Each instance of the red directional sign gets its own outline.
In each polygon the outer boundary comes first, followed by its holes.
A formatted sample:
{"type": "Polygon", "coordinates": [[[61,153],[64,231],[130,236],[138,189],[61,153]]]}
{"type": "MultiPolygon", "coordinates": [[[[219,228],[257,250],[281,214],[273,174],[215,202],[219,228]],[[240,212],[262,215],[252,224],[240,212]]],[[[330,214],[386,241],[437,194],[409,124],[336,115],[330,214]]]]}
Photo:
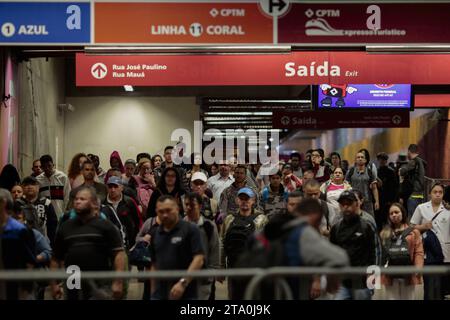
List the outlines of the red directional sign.
{"type": "Polygon", "coordinates": [[[76,86],[121,86],[125,85],[148,86],[204,86],[227,85],[304,85],[330,83],[341,84],[399,83],[404,84],[450,84],[450,55],[444,54],[370,54],[363,52],[293,52],[288,54],[254,54],[232,55],[167,55],[105,56],[76,54],[76,86]]]}
{"type": "Polygon", "coordinates": [[[293,129],[302,129],[325,130],[339,128],[405,128],[410,126],[409,110],[389,110],[363,111],[341,112],[337,109],[332,111],[323,111],[287,112],[274,112],[273,117],[273,128],[282,129],[286,128],[293,129]]]}

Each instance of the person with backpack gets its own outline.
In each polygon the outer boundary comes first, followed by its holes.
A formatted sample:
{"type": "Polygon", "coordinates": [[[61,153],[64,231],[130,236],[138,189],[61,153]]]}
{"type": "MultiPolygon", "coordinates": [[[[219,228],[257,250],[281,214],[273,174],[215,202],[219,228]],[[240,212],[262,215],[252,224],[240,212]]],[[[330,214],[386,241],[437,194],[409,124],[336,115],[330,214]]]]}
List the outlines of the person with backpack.
{"type": "Polygon", "coordinates": [[[238,206],[236,200],[239,191],[243,188],[250,188],[256,196],[255,201],[255,205],[259,208],[259,201],[257,191],[256,189],[246,176],[247,168],[244,164],[239,164],[235,167],[233,175],[234,177],[234,182],[221,193],[219,204],[219,210],[221,218],[225,219],[226,215],[231,213],[234,214],[238,210],[238,206]]]}
{"type": "Polygon", "coordinates": [[[101,212],[105,214],[108,218],[119,230],[122,236],[125,247],[127,251],[134,245],[136,236],[142,224],[141,215],[137,203],[131,198],[123,194],[123,187],[121,178],[112,175],[107,182],[108,191],[108,195],[101,208],[101,212]]]}
{"type": "Polygon", "coordinates": [[[39,183],[35,177],[30,176],[23,179],[22,183],[24,190],[24,197],[20,200],[23,200],[27,205],[31,205],[34,207],[38,217],[37,223],[37,227],[49,240],[53,247],[54,240],[58,223],[58,219],[52,204],[50,200],[44,197],[39,198],[39,183]]]}
{"type": "MultiPolygon", "coordinates": [[[[239,257],[245,250],[248,241],[255,232],[261,231],[268,221],[267,217],[261,212],[253,208],[256,201],[256,194],[251,188],[243,187],[237,193],[238,212],[231,212],[225,219],[221,231],[221,268],[233,268],[239,257]]],[[[228,293],[230,297],[233,295],[232,282],[228,281],[228,293]]]]}
{"type": "MultiPolygon", "coordinates": [[[[150,271],[151,267],[150,246],[153,236],[161,222],[158,216],[154,217],[151,217],[145,221],[136,237],[135,245],[130,251],[129,256],[129,260],[131,265],[136,265],[139,271],[150,271]]],[[[141,280],[144,284],[142,300],[151,300],[151,280],[141,280]]]]}
{"type": "MultiPolygon", "coordinates": [[[[35,256],[35,239],[32,232],[25,226],[13,218],[12,215],[14,212],[14,203],[9,191],[0,187],[0,246],[2,250],[0,258],[3,270],[32,270],[36,263],[35,256]]],[[[3,288],[7,300],[12,300],[29,299],[32,289],[28,282],[18,280],[14,281],[6,281],[3,288]]]]}
{"type": "Polygon", "coordinates": [[[372,170],[372,166],[368,166],[368,162],[364,153],[359,151],[356,155],[355,166],[348,170],[345,181],[349,182],[353,189],[358,189],[363,193],[365,201],[363,205],[363,210],[374,216],[374,211],[379,209],[379,199],[377,183],[377,177],[372,170]]]}
{"type": "MultiPolygon", "coordinates": [[[[420,232],[416,229],[408,225],[406,209],[399,203],[394,203],[389,207],[388,223],[380,233],[386,258],[385,267],[394,266],[410,266],[423,267],[424,263],[424,251],[420,232]]],[[[418,286],[422,284],[422,276],[418,274],[407,276],[402,276],[398,277],[385,275],[382,278],[382,282],[385,286],[386,299],[391,300],[418,300],[418,297],[423,295],[418,293],[418,286]]]]}
{"type": "Polygon", "coordinates": [[[304,197],[306,199],[313,199],[317,201],[320,205],[322,209],[323,215],[321,224],[320,229],[320,233],[325,236],[329,236],[329,232],[332,226],[336,223],[339,216],[334,207],[329,203],[321,199],[320,184],[317,180],[313,179],[307,181],[303,187],[304,197]]]}
{"type": "MultiPolygon", "coordinates": [[[[371,226],[361,218],[358,212],[359,201],[353,191],[344,191],[340,196],[338,200],[341,208],[343,219],[331,227],[330,236],[330,242],[339,246],[347,252],[352,267],[366,267],[374,265],[376,261],[375,238],[375,233],[371,226]]],[[[356,276],[344,279],[341,287],[334,298],[337,300],[347,300],[351,299],[358,300],[371,300],[371,293],[367,286],[365,277],[356,276]]]]}
{"type": "Polygon", "coordinates": [[[325,195],[326,201],[332,205],[339,211],[339,205],[337,201],[340,195],[343,191],[352,189],[351,185],[346,181],[345,182],[345,177],[343,171],[341,167],[334,167],[332,174],[331,179],[321,185],[320,188],[321,193],[325,195]]]}
{"type": "Polygon", "coordinates": [[[205,218],[214,221],[216,220],[218,211],[218,204],[216,200],[211,197],[207,196],[207,183],[208,179],[206,175],[202,172],[196,172],[192,174],[191,181],[191,188],[192,192],[196,193],[202,197],[202,204],[200,208],[201,215],[205,218]]]}
{"type": "MultiPolygon", "coordinates": [[[[289,266],[293,267],[306,266],[328,267],[335,268],[344,267],[349,265],[348,257],[345,251],[337,246],[332,244],[325,238],[319,234],[319,228],[322,222],[323,214],[320,204],[315,199],[305,199],[298,204],[292,214],[277,215],[267,223],[262,232],[256,235],[252,240],[248,250],[242,255],[237,264],[238,268],[267,268],[281,266],[289,266]]],[[[303,277],[294,276],[285,278],[290,286],[293,299],[306,300],[317,298],[322,292],[320,276],[314,276],[312,282],[303,277]]],[[[273,279],[268,279],[262,282],[262,287],[257,292],[260,299],[269,300],[274,298],[274,286],[273,279]]],[[[234,299],[243,299],[245,290],[250,279],[245,278],[235,280],[236,286],[234,299]]],[[[339,280],[335,277],[328,277],[326,291],[333,293],[339,288],[339,280]]]]}
{"type": "MultiPolygon", "coordinates": [[[[432,186],[430,193],[431,201],[418,205],[410,221],[411,225],[418,229],[422,234],[423,240],[423,244],[425,251],[425,265],[450,265],[450,210],[444,205],[443,201],[444,185],[437,183],[432,186]]],[[[444,299],[445,295],[449,292],[449,285],[450,279],[446,276],[438,277],[440,276],[424,276],[424,286],[425,300],[438,299],[444,299]]]]}
{"type": "MultiPolygon", "coordinates": [[[[212,270],[220,268],[220,242],[217,228],[214,222],[204,218],[201,214],[200,209],[204,199],[198,193],[187,193],[184,199],[185,209],[185,216],[184,220],[192,223],[198,226],[205,251],[205,256],[204,269],[208,269],[212,270]]],[[[215,287],[214,284],[215,279],[213,278],[199,280],[198,300],[209,300],[211,296],[214,296],[215,287]]]]}
{"type": "Polygon", "coordinates": [[[411,144],[408,148],[408,164],[400,169],[400,175],[404,177],[404,181],[403,183],[408,192],[409,196],[407,200],[407,209],[409,217],[413,217],[412,216],[415,210],[419,204],[423,203],[424,199],[425,175],[425,170],[428,163],[419,156],[419,147],[415,144],[411,144]]]}
{"type": "MultiPolygon", "coordinates": [[[[48,268],[52,255],[52,251],[49,240],[41,231],[39,227],[39,219],[36,208],[31,204],[27,204],[22,200],[17,200],[14,204],[14,218],[26,226],[33,234],[35,242],[35,268],[48,268]]],[[[34,290],[34,295],[37,300],[44,300],[44,295],[48,282],[44,281],[37,281],[34,290]]]]}
{"type": "Polygon", "coordinates": [[[148,206],[151,196],[153,192],[156,187],[155,179],[154,175],[152,171],[151,160],[147,158],[140,158],[137,168],[138,170],[138,174],[131,177],[129,181],[128,185],[136,190],[137,198],[140,208],[141,212],[147,212],[148,206]]]}

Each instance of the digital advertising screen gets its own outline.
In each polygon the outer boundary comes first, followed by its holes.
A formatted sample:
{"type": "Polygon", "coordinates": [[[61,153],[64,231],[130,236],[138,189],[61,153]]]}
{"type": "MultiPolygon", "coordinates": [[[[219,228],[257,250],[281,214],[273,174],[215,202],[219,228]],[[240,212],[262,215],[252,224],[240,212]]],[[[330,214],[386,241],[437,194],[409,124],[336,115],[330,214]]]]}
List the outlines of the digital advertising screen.
{"type": "Polygon", "coordinates": [[[319,109],[390,109],[394,108],[399,109],[409,109],[412,107],[411,88],[411,84],[348,84],[344,85],[326,84],[322,84],[317,87],[316,104],[319,109]]]}

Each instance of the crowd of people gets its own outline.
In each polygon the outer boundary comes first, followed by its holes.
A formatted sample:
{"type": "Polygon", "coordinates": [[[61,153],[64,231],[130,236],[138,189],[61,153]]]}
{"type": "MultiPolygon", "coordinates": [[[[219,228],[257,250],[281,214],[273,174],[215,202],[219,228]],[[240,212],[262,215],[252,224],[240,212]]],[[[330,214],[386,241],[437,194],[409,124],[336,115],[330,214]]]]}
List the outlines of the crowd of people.
{"type": "MultiPolygon", "coordinates": [[[[346,267],[450,265],[450,212],[445,200],[447,188],[440,184],[433,185],[429,194],[425,194],[426,161],[420,157],[418,145],[411,144],[406,157],[390,162],[387,153],[378,153],[374,162],[366,149],[359,150],[354,159],[344,160],[336,151],[326,157],[323,149],[308,150],[305,154],[292,153],[289,160],[258,164],[241,164],[233,158],[210,165],[203,164],[201,156],[193,154],[189,163],[174,164],[174,147],[166,146],[163,156],[142,153],[123,162],[118,151],[111,152],[108,171],[102,170],[98,155],[79,153],[74,156],[66,173],[56,170],[51,155],[45,155],[34,161],[30,174],[22,179],[13,164],[5,165],[0,176],[0,269],[55,269],[76,265],[83,271],[130,270],[134,265],[141,273],[157,270],[188,270],[282,266],[346,267]]],[[[43,299],[49,287],[53,298],[80,299],[94,299],[104,297],[123,299],[127,297],[128,283],[120,279],[111,280],[82,281],[81,289],[69,288],[65,283],[20,281],[0,282],[0,298],[15,299],[43,299]]],[[[342,278],[316,275],[308,279],[289,277],[289,284],[296,299],[373,299],[378,294],[367,286],[366,276],[342,278]]],[[[230,299],[242,299],[244,280],[216,278],[204,279],[181,278],[174,280],[145,281],[143,299],[215,299],[216,283],[226,281],[230,299]]],[[[442,299],[450,293],[449,277],[414,274],[406,276],[382,276],[384,299],[442,299]]],[[[271,286],[267,284],[263,296],[268,297],[271,286]]]]}

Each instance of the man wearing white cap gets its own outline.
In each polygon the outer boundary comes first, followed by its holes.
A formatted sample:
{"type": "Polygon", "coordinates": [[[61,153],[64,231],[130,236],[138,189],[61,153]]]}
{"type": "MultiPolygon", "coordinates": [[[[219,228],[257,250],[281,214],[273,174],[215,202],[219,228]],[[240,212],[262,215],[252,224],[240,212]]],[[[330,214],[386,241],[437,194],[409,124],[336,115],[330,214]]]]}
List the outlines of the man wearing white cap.
{"type": "Polygon", "coordinates": [[[205,193],[207,186],[207,176],[202,172],[195,172],[191,178],[191,188],[192,192],[199,194],[203,198],[203,202],[200,211],[202,216],[206,218],[214,221],[218,210],[218,205],[217,201],[208,197],[205,193]]]}

